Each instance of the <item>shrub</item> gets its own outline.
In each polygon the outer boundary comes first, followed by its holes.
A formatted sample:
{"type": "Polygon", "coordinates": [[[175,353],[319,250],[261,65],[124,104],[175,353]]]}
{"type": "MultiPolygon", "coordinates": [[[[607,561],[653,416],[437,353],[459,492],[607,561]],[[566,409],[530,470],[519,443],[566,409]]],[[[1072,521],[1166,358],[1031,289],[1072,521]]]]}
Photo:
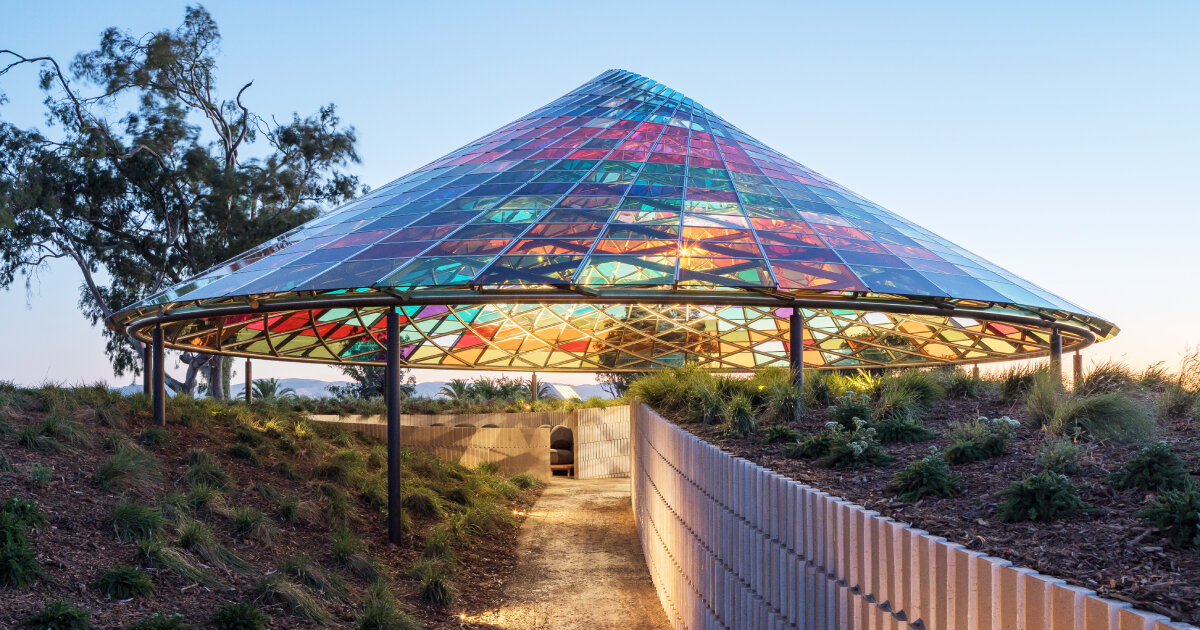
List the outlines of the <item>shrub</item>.
{"type": "Polygon", "coordinates": [[[261,598],[268,603],[279,604],[287,607],[290,612],[302,618],[321,624],[326,624],[332,621],[332,616],[318,601],[301,586],[292,581],[280,573],[269,573],[257,582],[255,588],[261,598]]]}
{"type": "Polygon", "coordinates": [[[131,489],[144,491],[148,490],[161,481],[162,477],[154,457],[144,451],[134,448],[125,448],[117,451],[101,464],[93,478],[94,482],[103,489],[113,491],[131,489]]]}
{"type": "Polygon", "coordinates": [[[195,626],[185,623],[182,616],[177,614],[168,615],[164,615],[160,613],[155,613],[133,624],[125,626],[123,630],[195,630],[195,626]]]}
{"type": "Polygon", "coordinates": [[[981,396],[984,392],[985,388],[983,380],[977,377],[971,372],[956,368],[950,368],[941,373],[941,385],[946,398],[973,398],[981,396]]]}
{"type": "Polygon", "coordinates": [[[1080,461],[1082,450],[1081,445],[1064,438],[1048,437],[1039,447],[1036,456],[1037,462],[1042,469],[1063,474],[1076,474],[1081,470],[1080,461]]]}
{"type": "Polygon", "coordinates": [[[216,586],[218,582],[216,575],[210,570],[194,561],[186,554],[177,548],[169,546],[157,538],[142,538],[137,540],[137,557],[143,565],[172,571],[186,579],[210,587],[216,586]]]}
{"type": "Polygon", "coordinates": [[[789,443],[793,443],[799,441],[802,436],[799,432],[787,426],[774,425],[765,428],[761,443],[765,445],[782,442],[789,443]]]}
{"type": "Polygon", "coordinates": [[[195,630],[195,626],[188,624],[183,621],[183,617],[177,614],[168,615],[164,615],[160,613],[155,613],[133,624],[125,626],[124,630],[195,630]]]}
{"type": "Polygon", "coordinates": [[[222,605],[218,608],[211,621],[212,626],[218,630],[266,630],[271,619],[256,606],[250,603],[230,603],[222,605]]]}
{"type": "Polygon", "coordinates": [[[167,429],[151,425],[144,428],[140,433],[138,437],[138,442],[147,448],[156,449],[163,447],[170,444],[172,440],[172,435],[167,429]]]}
{"type": "Polygon", "coordinates": [[[363,608],[356,617],[356,630],[419,630],[420,624],[409,615],[400,610],[393,596],[385,583],[381,581],[374,582],[369,591],[363,608]]]}
{"type": "Polygon", "coordinates": [[[1047,426],[1047,431],[1055,435],[1084,436],[1096,439],[1109,439],[1119,442],[1142,441],[1153,435],[1155,428],[1153,420],[1139,402],[1120,392],[1114,392],[1083,396],[1066,396],[1056,408],[1053,417],[1047,426]]]}
{"type": "Polygon", "coordinates": [[[899,498],[904,501],[915,502],[926,496],[954,496],[958,491],[961,484],[959,478],[950,472],[947,463],[941,454],[934,450],[929,454],[894,474],[891,484],[898,493],[899,498]]]}
{"type": "Polygon", "coordinates": [[[729,399],[724,408],[724,420],[728,427],[728,432],[737,437],[746,437],[756,432],[757,426],[753,408],[750,399],[743,395],[737,394],[729,399]]]}
{"type": "Polygon", "coordinates": [[[1019,423],[1006,416],[996,419],[982,417],[970,422],[955,424],[950,435],[950,444],[945,451],[945,458],[948,463],[956,465],[978,461],[999,456],[1005,452],[1013,436],[1013,428],[1019,423]]]}
{"type": "Polygon", "coordinates": [[[430,559],[422,559],[414,563],[410,569],[409,574],[420,581],[420,595],[423,600],[436,606],[445,607],[453,603],[456,597],[456,591],[451,583],[452,571],[446,563],[430,559]]]}
{"type": "Polygon", "coordinates": [[[53,469],[40,463],[33,463],[30,467],[27,473],[27,477],[31,482],[40,487],[45,487],[51,484],[53,469]]]}
{"type": "Polygon", "coordinates": [[[146,597],[153,594],[153,585],[149,577],[139,567],[121,566],[113,568],[106,569],[97,580],[93,583],[93,587],[110,599],[127,599],[133,597],[146,597]]]}
{"type": "Polygon", "coordinates": [[[830,431],[824,430],[804,437],[794,443],[786,444],[782,450],[783,456],[794,459],[814,459],[827,456],[832,442],[830,431]]]}
{"type": "Polygon", "coordinates": [[[1162,493],[1152,505],[1137,514],[1138,516],[1167,535],[1172,545],[1178,548],[1200,551],[1200,489],[1190,478],[1182,490],[1168,490],[1162,493]]]}
{"type": "Polygon", "coordinates": [[[112,520],[114,531],[118,539],[125,542],[132,540],[142,539],[159,535],[166,524],[161,509],[140,505],[127,500],[121,502],[115,507],[112,520]]]}
{"type": "Polygon", "coordinates": [[[0,513],[9,515],[14,523],[22,527],[29,527],[46,523],[46,517],[41,511],[36,501],[13,496],[0,505],[0,513]]]}
{"type": "Polygon", "coordinates": [[[38,630],[91,630],[93,626],[90,621],[90,613],[75,606],[67,600],[57,599],[46,605],[42,611],[24,619],[21,624],[23,627],[34,628],[38,630]]]}
{"type": "Polygon", "coordinates": [[[1035,475],[1027,475],[1022,480],[1014,482],[1000,492],[999,519],[1005,522],[1034,521],[1048,522],[1076,514],[1091,511],[1091,507],[1079,497],[1075,487],[1068,478],[1061,474],[1049,471],[1043,471],[1035,475]]]}
{"type": "Polygon", "coordinates": [[[861,420],[856,420],[854,431],[848,431],[836,422],[827,423],[826,429],[829,433],[829,443],[828,452],[822,460],[822,465],[834,468],[886,465],[894,459],[884,451],[877,440],[874,429],[861,420]]]}
{"type": "Polygon", "coordinates": [[[1166,490],[1180,490],[1189,482],[1188,473],[1181,458],[1165,442],[1158,442],[1139,451],[1126,460],[1120,469],[1109,476],[1109,482],[1118,489],[1166,490]]]}
{"type": "Polygon", "coordinates": [[[6,511],[0,511],[0,586],[23,588],[36,579],[45,575],[37,559],[37,552],[30,544],[25,534],[29,526],[27,519],[18,514],[6,511]]]}
{"type": "Polygon", "coordinates": [[[866,420],[872,417],[872,411],[870,405],[870,397],[865,394],[860,394],[849,390],[836,398],[834,404],[828,408],[830,420],[836,422],[846,429],[854,431],[856,419],[866,420]]]}
{"type": "Polygon", "coordinates": [[[892,415],[874,423],[873,426],[880,441],[885,444],[902,443],[912,443],[930,439],[935,435],[925,427],[918,418],[912,416],[892,415]]]}

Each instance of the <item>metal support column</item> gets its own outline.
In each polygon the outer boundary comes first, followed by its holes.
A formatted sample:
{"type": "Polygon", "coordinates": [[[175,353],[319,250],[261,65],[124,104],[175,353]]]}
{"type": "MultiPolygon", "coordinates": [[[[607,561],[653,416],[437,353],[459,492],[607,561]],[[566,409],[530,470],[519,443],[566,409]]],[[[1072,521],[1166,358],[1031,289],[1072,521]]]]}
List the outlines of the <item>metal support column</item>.
{"type": "Polygon", "coordinates": [[[1062,338],[1060,332],[1056,329],[1052,329],[1050,340],[1050,356],[1051,368],[1056,375],[1060,383],[1062,379],[1062,338]]]}
{"type": "Polygon", "coordinates": [[[1079,386],[1083,379],[1083,362],[1082,357],[1079,351],[1075,351],[1073,358],[1073,387],[1079,386]]]}
{"type": "Polygon", "coordinates": [[[793,311],[789,319],[789,344],[790,348],[789,361],[793,386],[802,392],[804,387],[803,366],[803,328],[804,324],[801,309],[797,307],[793,311]]]}
{"type": "Polygon", "coordinates": [[[165,426],[165,363],[163,333],[162,326],[158,325],[153,330],[152,336],[153,350],[153,372],[152,395],[153,423],[159,426],[165,426]]]}
{"type": "Polygon", "coordinates": [[[244,398],[247,403],[251,403],[253,399],[252,380],[252,374],[251,361],[248,357],[245,361],[245,385],[244,398]]]}
{"type": "Polygon", "coordinates": [[[150,344],[143,344],[142,349],[143,367],[143,393],[147,396],[151,396],[152,392],[152,374],[153,368],[152,349],[150,344]]]}
{"type": "Polygon", "coordinates": [[[978,364],[973,364],[971,375],[973,380],[979,380],[980,376],[980,369],[978,364]]]}
{"type": "Polygon", "coordinates": [[[538,399],[538,392],[539,386],[536,371],[531,374],[531,402],[536,402],[538,399]]]}
{"type": "Polygon", "coordinates": [[[400,544],[402,536],[401,519],[401,468],[400,449],[401,445],[400,410],[400,348],[399,317],[394,307],[388,309],[386,316],[386,408],[388,504],[388,531],[389,541],[393,544],[400,544]]]}

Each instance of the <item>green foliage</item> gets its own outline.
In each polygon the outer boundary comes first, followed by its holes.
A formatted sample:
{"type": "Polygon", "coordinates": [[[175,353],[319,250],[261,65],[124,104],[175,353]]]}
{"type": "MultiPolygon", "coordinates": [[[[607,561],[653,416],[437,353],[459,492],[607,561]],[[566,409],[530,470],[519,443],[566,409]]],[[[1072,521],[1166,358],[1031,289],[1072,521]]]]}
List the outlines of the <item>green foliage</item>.
{"type": "Polygon", "coordinates": [[[710,425],[720,423],[726,414],[726,404],[718,392],[715,381],[710,379],[694,378],[689,385],[690,394],[687,398],[684,417],[686,421],[703,425],[710,425]]]}
{"type": "Polygon", "coordinates": [[[1083,396],[1064,396],[1055,410],[1053,417],[1046,427],[1048,432],[1054,435],[1081,436],[1099,440],[1112,440],[1118,442],[1137,442],[1149,439],[1157,429],[1154,422],[1141,403],[1121,391],[1083,396]]]}
{"type": "Polygon", "coordinates": [[[899,498],[904,501],[915,502],[926,496],[938,496],[951,497],[958,493],[961,484],[959,478],[951,473],[947,463],[941,454],[934,450],[929,454],[894,474],[891,485],[898,493],[899,498]]]}
{"type": "Polygon", "coordinates": [[[832,443],[830,430],[823,430],[804,437],[793,443],[786,444],[782,449],[782,456],[793,459],[814,459],[827,456],[832,443]]]}
{"type": "Polygon", "coordinates": [[[45,516],[41,511],[36,501],[13,496],[0,505],[0,513],[12,517],[12,522],[22,527],[29,527],[43,524],[47,521],[45,516]]]}
{"type": "Polygon", "coordinates": [[[1164,490],[1180,490],[1190,481],[1183,460],[1164,442],[1159,442],[1140,450],[1125,461],[1121,468],[1109,476],[1109,482],[1118,489],[1164,490]]]}
{"type": "Polygon", "coordinates": [[[1022,393],[1022,398],[1029,418],[1035,422],[1045,424],[1052,422],[1056,412],[1066,401],[1073,397],[1063,391],[1060,376],[1049,370],[1040,370],[1032,374],[1022,393]]]}
{"type": "Polygon", "coordinates": [[[1007,368],[999,377],[1001,398],[1007,402],[1012,402],[1022,398],[1034,382],[1038,374],[1048,370],[1048,365],[1043,364],[1038,366],[1024,365],[1014,365],[1007,368]]]}
{"type": "Polygon", "coordinates": [[[309,556],[302,554],[285,559],[281,564],[280,571],[298,583],[318,593],[326,599],[342,602],[347,600],[347,592],[345,582],[334,573],[327,570],[309,556]]]}
{"type": "Polygon", "coordinates": [[[1005,522],[1035,521],[1048,522],[1076,514],[1089,512],[1092,508],[1078,496],[1076,488],[1068,478],[1061,474],[1049,471],[1043,471],[1035,475],[1027,475],[1022,480],[1014,482],[999,493],[1000,501],[998,517],[1005,522]]]}
{"type": "Polygon", "coordinates": [[[1084,375],[1080,382],[1075,384],[1074,391],[1077,395],[1086,395],[1126,391],[1134,388],[1140,380],[1140,376],[1136,374],[1123,362],[1110,359],[1095,365],[1084,375]]]}
{"type": "Polygon", "coordinates": [[[445,563],[435,559],[420,559],[410,567],[409,574],[420,581],[420,595],[422,599],[431,604],[443,608],[453,603],[457,595],[456,590],[452,584],[453,570],[445,563]]]}
{"type": "Polygon", "coordinates": [[[16,469],[14,464],[8,454],[1,450],[0,451],[0,472],[14,472],[16,469]]]}
{"type": "Polygon", "coordinates": [[[22,621],[21,626],[38,630],[90,630],[94,627],[90,621],[90,613],[76,606],[67,600],[58,599],[47,604],[43,610],[28,617],[22,621]]]}
{"type": "Polygon", "coordinates": [[[249,506],[242,506],[234,509],[231,516],[231,525],[235,536],[245,539],[252,538],[269,545],[273,542],[275,530],[271,522],[265,519],[262,512],[256,508],[249,506]]]}
{"type": "Polygon", "coordinates": [[[836,398],[833,405],[828,408],[828,413],[831,420],[838,423],[847,430],[854,430],[857,420],[869,420],[872,416],[872,410],[870,404],[870,396],[852,391],[847,391],[836,398]]]}
{"type": "Polygon", "coordinates": [[[99,578],[93,583],[93,587],[108,598],[119,599],[127,599],[133,597],[147,597],[153,595],[153,585],[149,577],[140,568],[127,566],[120,566],[104,570],[99,578]]]}
{"type": "Polygon", "coordinates": [[[160,534],[166,523],[161,509],[153,507],[140,505],[131,501],[123,500],[115,507],[112,519],[114,531],[118,539],[125,542],[153,537],[160,534]]]}
{"type": "Polygon", "coordinates": [[[228,451],[229,455],[236,458],[243,459],[254,465],[259,465],[259,459],[252,447],[244,443],[237,443],[230,447],[228,451]]]}
{"type": "Polygon", "coordinates": [[[440,518],[444,512],[442,504],[436,492],[427,487],[406,483],[403,487],[401,504],[405,510],[412,514],[425,517],[435,517],[440,518]]]}
{"type": "Polygon", "coordinates": [[[983,380],[977,377],[971,372],[957,368],[950,368],[939,372],[942,390],[947,398],[976,398],[982,396],[986,390],[986,386],[983,380]]]}
{"type": "Polygon", "coordinates": [[[1173,382],[1168,382],[1161,389],[1155,398],[1154,407],[1155,413],[1162,418],[1173,419],[1192,419],[1196,418],[1200,409],[1200,393],[1186,389],[1180,384],[1173,382]]]}
{"type": "Polygon", "coordinates": [[[189,488],[185,498],[187,506],[198,512],[226,513],[228,511],[221,490],[215,486],[205,482],[196,482],[189,488]]]}
{"type": "Polygon", "coordinates": [[[183,617],[177,614],[168,615],[164,615],[160,613],[155,613],[133,624],[125,626],[123,630],[195,630],[195,626],[188,624],[183,621],[183,617]]]}
{"type": "MultiPolygon", "coordinates": [[[[26,536],[28,528],[37,522],[35,515],[25,513],[25,507],[0,510],[0,586],[23,588],[36,579],[45,575],[36,558],[38,553],[30,544],[26,536]]],[[[8,509],[11,500],[4,505],[8,509]]]]}
{"type": "MultiPolygon", "coordinates": [[[[935,372],[928,370],[906,369],[888,371],[879,379],[875,396],[881,407],[884,400],[890,400],[890,407],[896,409],[897,414],[913,409],[930,409],[945,396],[940,380],[935,372]]],[[[878,413],[877,417],[887,417],[888,413],[878,413]]]]}
{"type": "Polygon", "coordinates": [[[184,521],[179,529],[178,538],[178,543],[180,547],[193,553],[210,565],[227,570],[235,569],[243,572],[249,568],[248,563],[237,556],[218,541],[208,526],[201,522],[189,519],[184,521]]]}
{"type": "Polygon", "coordinates": [[[773,425],[765,428],[761,442],[764,445],[782,442],[787,443],[793,443],[799,441],[803,436],[797,431],[789,427],[780,425],[773,425]]]}
{"type": "Polygon", "coordinates": [[[43,488],[51,484],[53,469],[40,463],[35,462],[30,467],[27,473],[28,479],[36,485],[43,488]]]}
{"type": "Polygon", "coordinates": [[[467,508],[463,517],[468,530],[477,535],[496,533],[516,527],[511,511],[495,503],[489,502],[481,502],[467,508]]]}
{"type": "Polygon", "coordinates": [[[1019,423],[1007,416],[998,419],[978,418],[974,421],[955,423],[950,434],[950,443],[945,452],[945,460],[954,466],[1000,456],[1006,451],[1009,443],[1013,437],[1013,430],[1019,423]]]}
{"type": "Polygon", "coordinates": [[[740,394],[735,394],[728,401],[724,409],[724,420],[728,427],[728,432],[737,437],[744,437],[754,434],[757,430],[756,418],[749,398],[740,394]]]}
{"type": "Polygon", "coordinates": [[[232,479],[228,473],[224,471],[219,462],[213,455],[207,452],[193,449],[187,453],[186,458],[189,467],[183,476],[183,481],[190,485],[202,483],[224,490],[229,489],[232,485],[232,479]]]}
{"type": "Polygon", "coordinates": [[[353,486],[359,483],[367,471],[367,459],[361,452],[353,450],[341,450],[327,461],[313,468],[313,475],[318,478],[334,482],[346,486],[353,486]]]}
{"type": "Polygon", "coordinates": [[[1081,469],[1080,461],[1082,454],[1082,447],[1077,443],[1065,438],[1057,438],[1051,436],[1042,442],[1036,454],[1036,459],[1041,469],[1064,474],[1077,474],[1081,469]]]}
{"type": "Polygon", "coordinates": [[[768,368],[758,372],[751,380],[759,388],[760,408],[758,415],[764,425],[781,425],[798,421],[802,418],[805,407],[805,399],[804,392],[796,388],[792,383],[792,375],[790,370],[779,368],[768,368]]]}
{"type": "Polygon", "coordinates": [[[510,478],[510,481],[521,490],[528,490],[542,487],[547,484],[527,473],[521,473],[510,478]]]}
{"type": "Polygon", "coordinates": [[[25,428],[18,433],[17,440],[20,445],[29,449],[47,452],[64,452],[71,453],[92,444],[91,434],[79,423],[60,413],[55,412],[50,414],[39,423],[33,426],[25,428]]]}
{"type": "Polygon", "coordinates": [[[323,483],[318,486],[318,491],[325,498],[324,514],[328,523],[335,526],[344,525],[355,518],[355,506],[346,492],[333,484],[323,483]]]}
{"type": "Polygon", "coordinates": [[[380,580],[372,584],[363,607],[356,617],[355,630],[419,630],[420,624],[409,615],[400,609],[386,584],[380,580]]]}
{"type": "Polygon", "coordinates": [[[217,576],[209,569],[196,562],[188,555],[179,549],[168,545],[158,538],[150,537],[137,539],[137,556],[142,565],[171,571],[190,581],[212,588],[218,584],[217,576]]]}
{"type": "Polygon", "coordinates": [[[931,439],[935,435],[925,427],[921,420],[914,416],[902,415],[890,415],[872,424],[879,439],[883,444],[904,443],[912,443],[931,439]]]}
{"type": "Polygon", "coordinates": [[[373,558],[366,552],[366,548],[362,541],[349,530],[344,528],[336,531],[331,550],[335,561],[355,575],[370,582],[376,581],[379,577],[379,570],[373,558]]]}
{"type": "Polygon", "coordinates": [[[1167,535],[1172,545],[1178,548],[1200,551],[1200,490],[1195,482],[1189,479],[1182,490],[1165,490],[1152,505],[1140,512],[1138,516],[1167,535]]]}
{"type": "Polygon", "coordinates": [[[292,613],[302,618],[321,624],[326,624],[332,621],[332,617],[322,604],[303,587],[289,579],[281,573],[269,573],[256,583],[255,588],[261,599],[269,603],[283,605],[292,613]]]}
{"type": "Polygon", "coordinates": [[[104,451],[112,453],[123,449],[132,447],[134,445],[127,436],[117,430],[111,433],[102,441],[101,446],[104,451]]]}
{"type": "Polygon", "coordinates": [[[827,436],[827,449],[821,461],[823,466],[834,468],[886,465],[894,459],[884,451],[877,440],[874,429],[861,419],[856,419],[854,431],[848,431],[840,424],[832,421],[827,423],[824,432],[827,436]]]}
{"type": "Polygon", "coordinates": [[[255,605],[251,603],[227,603],[218,608],[211,620],[212,627],[217,630],[266,630],[271,619],[255,605]]]}
{"type": "Polygon", "coordinates": [[[283,478],[293,481],[301,481],[306,479],[305,475],[300,472],[293,464],[287,461],[279,461],[275,467],[275,471],[283,478]]]}
{"type": "Polygon", "coordinates": [[[108,491],[130,490],[147,491],[159,483],[162,477],[154,457],[142,450],[134,448],[125,448],[117,451],[100,465],[93,479],[98,486],[108,491]]]}

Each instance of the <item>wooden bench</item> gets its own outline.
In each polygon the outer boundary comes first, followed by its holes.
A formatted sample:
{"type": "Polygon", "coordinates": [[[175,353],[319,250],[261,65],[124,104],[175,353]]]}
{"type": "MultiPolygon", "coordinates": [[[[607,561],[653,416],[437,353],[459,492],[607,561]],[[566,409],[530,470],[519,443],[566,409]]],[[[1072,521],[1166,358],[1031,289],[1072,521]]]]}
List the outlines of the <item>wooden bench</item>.
{"type": "Polygon", "coordinates": [[[574,478],[575,474],[574,469],[574,464],[572,463],[570,464],[562,464],[552,465],[550,466],[552,477],[555,471],[562,471],[566,472],[566,478],[574,478]]]}

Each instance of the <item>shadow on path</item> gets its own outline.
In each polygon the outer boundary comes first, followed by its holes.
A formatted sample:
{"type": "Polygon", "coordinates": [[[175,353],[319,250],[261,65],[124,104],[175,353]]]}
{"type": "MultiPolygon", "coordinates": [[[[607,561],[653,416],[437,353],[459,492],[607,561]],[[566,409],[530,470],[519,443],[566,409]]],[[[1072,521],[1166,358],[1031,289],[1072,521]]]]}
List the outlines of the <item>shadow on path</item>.
{"type": "Polygon", "coordinates": [[[646,568],[631,509],[629,479],[572,480],[555,478],[542,494],[518,533],[518,565],[505,583],[500,607],[468,620],[488,627],[536,630],[565,630],[586,629],[657,630],[670,628],[646,568]]]}

